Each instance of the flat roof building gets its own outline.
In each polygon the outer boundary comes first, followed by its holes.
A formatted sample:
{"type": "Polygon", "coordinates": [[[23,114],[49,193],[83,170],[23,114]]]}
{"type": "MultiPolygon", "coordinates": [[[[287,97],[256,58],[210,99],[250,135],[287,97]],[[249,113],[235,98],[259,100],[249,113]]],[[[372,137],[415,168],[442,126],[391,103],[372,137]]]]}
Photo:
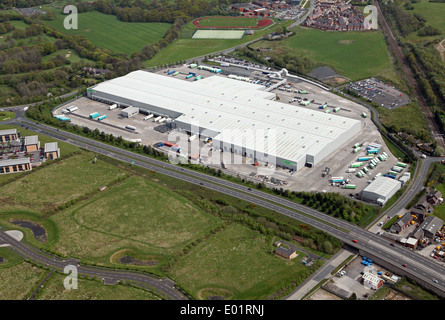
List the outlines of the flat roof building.
{"type": "Polygon", "coordinates": [[[26,136],[24,140],[24,143],[25,151],[28,152],[38,151],[40,148],[40,142],[37,135],[32,135],[34,136],[26,136]]]}
{"type": "Polygon", "coordinates": [[[401,182],[397,180],[393,179],[387,177],[379,176],[362,191],[362,199],[368,201],[382,205],[384,205],[401,187],[401,182]]]}
{"type": "Polygon", "coordinates": [[[367,286],[372,289],[375,290],[382,286],[384,282],[383,279],[382,279],[376,275],[369,272],[365,272],[362,276],[362,280],[365,286],[367,286]]]}
{"type": "Polygon", "coordinates": [[[26,157],[26,158],[13,159],[0,161],[0,174],[4,174],[17,172],[28,171],[32,170],[32,167],[30,163],[30,159],[26,157]]]}
{"type": "Polygon", "coordinates": [[[87,94],[89,98],[106,103],[117,103],[121,106],[133,106],[146,113],[152,113],[157,116],[170,117],[172,121],[169,125],[173,129],[179,129],[199,134],[205,137],[211,137],[215,147],[257,160],[271,163],[294,170],[298,170],[305,166],[314,166],[361,131],[361,121],[274,101],[276,94],[266,91],[264,86],[236,80],[218,75],[209,76],[198,81],[188,81],[144,71],[136,71],[124,76],[103,82],[88,89],[87,94]]]}
{"type": "Polygon", "coordinates": [[[0,143],[3,143],[16,140],[18,139],[18,133],[16,129],[8,129],[4,130],[0,130],[0,143]]]}
{"type": "Polygon", "coordinates": [[[51,142],[49,143],[45,143],[44,148],[44,154],[47,159],[56,159],[60,157],[60,149],[57,142],[51,142]]]}
{"type": "Polygon", "coordinates": [[[129,118],[139,113],[139,108],[133,107],[128,107],[121,111],[121,115],[124,117],[129,118]]]}

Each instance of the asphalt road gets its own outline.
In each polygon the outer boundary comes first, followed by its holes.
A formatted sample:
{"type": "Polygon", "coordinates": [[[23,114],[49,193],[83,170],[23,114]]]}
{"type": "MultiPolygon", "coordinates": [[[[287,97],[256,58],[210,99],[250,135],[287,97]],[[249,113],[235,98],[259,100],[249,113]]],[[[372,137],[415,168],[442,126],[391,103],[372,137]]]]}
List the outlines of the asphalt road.
{"type": "Polygon", "coordinates": [[[64,268],[69,265],[73,265],[77,267],[78,275],[103,279],[105,283],[114,283],[131,281],[134,285],[150,289],[160,296],[168,300],[184,300],[188,298],[174,286],[174,282],[168,279],[161,279],[150,275],[137,272],[108,269],[104,268],[80,265],[76,259],[68,259],[64,260],[54,256],[50,255],[32,247],[22,241],[18,241],[5,233],[6,230],[0,227],[0,243],[5,243],[10,244],[10,248],[15,252],[24,258],[29,259],[33,262],[48,267],[53,270],[63,272],[64,268]]]}
{"type": "MultiPolygon", "coordinates": [[[[335,218],[280,197],[256,190],[218,178],[176,166],[169,163],[153,159],[82,137],[41,124],[36,125],[31,121],[18,116],[15,120],[15,124],[26,126],[31,126],[33,130],[52,137],[125,162],[133,161],[135,165],[151,170],[204,187],[209,188],[264,207],[302,222],[313,226],[328,233],[351,246],[364,249],[379,258],[392,264],[396,268],[401,268],[401,264],[407,264],[405,271],[430,282],[433,278],[438,280],[439,284],[431,283],[445,294],[445,268],[431,260],[402,247],[392,247],[387,240],[368,231],[347,222],[335,218]],[[17,119],[22,119],[23,123],[17,123],[17,119]],[[357,239],[357,244],[351,241],[357,239]]],[[[433,158],[423,162],[421,169],[413,184],[420,186],[430,164],[438,160],[433,158]]],[[[411,196],[404,196],[405,201],[409,201],[411,196]]]]}

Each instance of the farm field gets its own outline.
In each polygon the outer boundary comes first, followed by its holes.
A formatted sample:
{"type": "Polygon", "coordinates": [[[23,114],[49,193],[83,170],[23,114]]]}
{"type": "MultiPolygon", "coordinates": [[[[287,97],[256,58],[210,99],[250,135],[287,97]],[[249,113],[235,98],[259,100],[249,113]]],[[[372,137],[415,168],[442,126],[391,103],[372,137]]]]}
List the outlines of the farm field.
{"type": "MultiPolygon", "coordinates": [[[[28,298],[32,291],[39,283],[46,272],[44,269],[38,268],[26,262],[23,262],[3,269],[0,263],[0,300],[22,300],[28,298]]],[[[0,257],[4,249],[10,250],[9,248],[0,248],[0,257]]]]}
{"type": "Polygon", "coordinates": [[[45,283],[44,288],[40,291],[35,300],[119,300],[159,300],[156,296],[147,291],[128,285],[121,284],[113,285],[102,285],[101,280],[81,279],[83,278],[78,279],[77,288],[78,289],[66,290],[63,285],[66,275],[55,273],[45,283]]]}
{"type": "Polygon", "coordinates": [[[56,215],[53,219],[59,227],[59,240],[54,249],[65,255],[77,255],[82,252],[80,256],[86,259],[94,259],[103,255],[108,255],[124,248],[136,247],[147,256],[146,260],[160,260],[156,257],[152,259],[148,256],[163,256],[180,248],[189,241],[219,224],[219,220],[203,212],[189,203],[186,199],[171,193],[166,189],[142,178],[132,176],[120,184],[112,187],[78,205],[60,215],[56,215]]]}
{"type": "Polygon", "coordinates": [[[67,159],[57,160],[53,164],[8,184],[2,188],[0,200],[3,203],[1,211],[22,210],[29,210],[44,215],[54,210],[60,205],[75,199],[93,191],[103,185],[108,183],[125,173],[112,166],[100,162],[92,165],[93,155],[79,154],[67,159]],[[22,192],[25,184],[27,192],[22,192]],[[40,190],[45,190],[44,194],[40,190]]]}
{"type": "Polygon", "coordinates": [[[301,252],[297,257],[291,260],[284,259],[273,254],[274,248],[271,237],[266,237],[241,225],[233,224],[218,233],[178,263],[172,272],[173,277],[182,285],[188,288],[193,294],[201,299],[206,299],[207,294],[215,295],[237,300],[265,299],[272,293],[277,291],[283,286],[296,279],[302,280],[306,278],[310,269],[299,262],[305,255],[301,252]]]}
{"type": "Polygon", "coordinates": [[[413,32],[405,38],[411,41],[420,41],[437,39],[437,38],[441,39],[445,38],[445,21],[444,17],[445,13],[445,3],[436,3],[423,0],[416,3],[414,2],[410,3],[414,10],[406,10],[407,12],[420,14],[426,21],[425,25],[429,25],[434,27],[442,31],[442,35],[435,36],[421,37],[417,35],[417,32],[413,32]]]}
{"type": "Polygon", "coordinates": [[[425,128],[427,127],[426,120],[422,117],[418,117],[421,112],[420,107],[414,102],[402,107],[403,108],[397,108],[390,110],[382,107],[378,107],[381,123],[388,127],[392,127],[393,132],[398,132],[403,131],[409,134],[411,134],[417,137],[421,136],[423,133],[426,137],[428,133],[425,128]]]}
{"type": "Polygon", "coordinates": [[[108,15],[97,12],[90,12],[80,13],[78,17],[78,30],[72,29],[68,30],[64,29],[63,24],[65,17],[61,12],[55,11],[56,15],[56,19],[51,21],[42,20],[43,23],[54,27],[59,31],[64,32],[68,34],[85,36],[88,39],[95,45],[101,48],[108,49],[116,53],[130,54],[136,51],[141,50],[144,46],[154,42],[162,38],[171,25],[167,23],[136,23],[122,22],[112,15],[108,15]]]}
{"type": "Polygon", "coordinates": [[[365,32],[326,32],[316,29],[298,27],[292,30],[297,34],[289,38],[281,41],[271,42],[259,41],[251,45],[252,48],[264,47],[265,48],[271,47],[273,51],[267,53],[279,55],[287,53],[294,55],[301,55],[309,57],[315,62],[321,65],[327,65],[334,69],[337,73],[346,77],[352,80],[364,79],[373,76],[377,76],[381,75],[391,79],[397,77],[393,66],[382,33],[377,31],[365,32]]]}
{"type": "MultiPolygon", "coordinates": [[[[249,207],[253,214],[275,215],[263,208],[255,208],[241,200],[218,194],[198,186],[190,186],[184,182],[102,156],[97,156],[97,163],[93,165],[94,152],[81,151],[76,154],[4,183],[0,188],[1,198],[9,201],[0,214],[0,227],[22,230],[27,243],[63,257],[77,258],[84,264],[140,270],[171,278],[198,299],[205,299],[210,295],[222,295],[230,299],[265,299],[276,293],[287,292],[290,283],[300,283],[319,266],[307,267],[302,264],[303,253],[293,260],[285,260],[274,255],[274,243],[278,238],[252,229],[244,224],[228,220],[219,214],[219,210],[225,214],[249,207]],[[31,229],[13,224],[13,219],[37,223],[46,232],[48,240],[40,243],[31,229]],[[103,191],[96,190],[103,183],[109,186],[103,191]],[[64,204],[57,210],[52,210],[56,204],[64,204]]],[[[67,292],[62,289],[60,278],[54,274],[39,295],[37,299],[157,299],[141,290],[128,287],[103,288],[98,281],[81,281],[86,291],[67,292]]],[[[277,221],[284,223],[289,219],[277,217],[277,221]]],[[[6,255],[0,249],[0,256],[6,255]]],[[[8,265],[5,270],[14,266],[8,265]]]]}

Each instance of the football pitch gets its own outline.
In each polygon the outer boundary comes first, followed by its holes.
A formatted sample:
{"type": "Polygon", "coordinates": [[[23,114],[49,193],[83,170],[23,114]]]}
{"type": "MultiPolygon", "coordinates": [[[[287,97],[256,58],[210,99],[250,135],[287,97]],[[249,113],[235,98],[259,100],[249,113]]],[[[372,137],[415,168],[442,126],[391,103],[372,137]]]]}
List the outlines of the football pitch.
{"type": "Polygon", "coordinates": [[[198,30],[193,34],[192,39],[242,39],[246,31],[242,30],[198,30]]]}

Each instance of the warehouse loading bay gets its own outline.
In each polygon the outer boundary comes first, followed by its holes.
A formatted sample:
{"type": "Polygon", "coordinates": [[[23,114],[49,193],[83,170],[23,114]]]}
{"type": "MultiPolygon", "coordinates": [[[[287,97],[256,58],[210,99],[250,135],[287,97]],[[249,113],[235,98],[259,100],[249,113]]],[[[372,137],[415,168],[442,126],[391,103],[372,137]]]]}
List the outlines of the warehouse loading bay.
{"type": "MultiPolygon", "coordinates": [[[[281,187],[294,191],[338,192],[347,196],[355,195],[364,189],[377,174],[387,174],[399,160],[393,156],[387,147],[380,134],[368,115],[365,107],[327,91],[306,81],[292,78],[282,79],[270,79],[263,71],[250,71],[250,78],[270,86],[281,84],[270,91],[276,94],[279,102],[313,110],[317,112],[329,112],[362,121],[362,129],[360,133],[352,137],[349,141],[311,168],[305,167],[296,172],[269,164],[255,162],[255,160],[244,157],[235,163],[233,154],[225,154],[219,150],[213,150],[212,144],[205,141],[207,137],[200,137],[194,141],[188,142],[189,133],[182,131],[170,130],[165,123],[154,122],[156,115],[147,120],[147,115],[141,112],[128,118],[121,115],[123,109],[117,108],[110,110],[110,105],[82,97],[63,106],[54,111],[54,116],[64,114],[67,107],[74,106],[78,109],[69,115],[71,123],[98,130],[126,140],[152,146],[166,153],[171,151],[169,146],[162,146],[162,142],[169,141],[174,136],[181,150],[179,155],[194,156],[195,163],[201,163],[230,174],[258,183],[262,182],[271,187],[281,187]],[[351,164],[356,163],[359,157],[363,157],[367,155],[366,147],[371,143],[382,145],[378,153],[386,152],[388,159],[381,162],[372,170],[364,163],[368,170],[367,174],[360,178],[351,169],[351,164]],[[332,177],[343,177],[347,184],[356,185],[354,190],[344,188],[346,183],[333,183],[332,177]],[[107,115],[103,120],[92,119],[88,116],[95,111],[102,115],[107,115]],[[200,156],[193,152],[190,148],[193,143],[194,150],[198,148],[200,156]],[[360,150],[354,153],[354,145],[360,144],[360,150]],[[220,157],[226,161],[214,161],[220,157]],[[214,152],[219,152],[220,156],[215,156],[214,152]],[[336,107],[341,109],[335,112],[336,107]]],[[[201,70],[184,65],[173,68],[179,73],[175,76],[185,81],[198,81],[193,77],[225,76],[235,73],[235,66],[226,71],[221,67],[222,71],[219,75],[206,70],[201,70]],[[191,72],[196,76],[186,79],[191,72]]],[[[167,69],[163,69],[155,72],[169,77],[167,69]]],[[[406,167],[404,171],[397,174],[397,178],[410,168],[406,167]]],[[[245,77],[247,70],[239,68],[245,77]]],[[[355,169],[358,171],[364,167],[355,169]]]]}

